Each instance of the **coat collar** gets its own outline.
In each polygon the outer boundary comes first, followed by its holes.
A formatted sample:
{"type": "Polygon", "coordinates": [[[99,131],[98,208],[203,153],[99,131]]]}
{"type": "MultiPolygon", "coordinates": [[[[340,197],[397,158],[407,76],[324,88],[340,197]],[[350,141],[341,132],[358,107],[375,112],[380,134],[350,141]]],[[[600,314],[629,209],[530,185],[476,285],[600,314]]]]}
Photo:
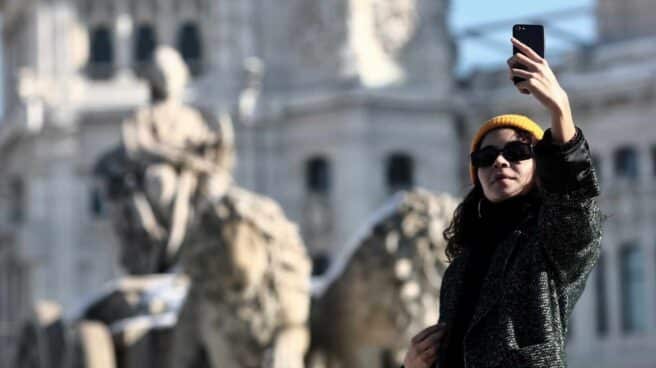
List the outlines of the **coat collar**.
{"type": "MultiPolygon", "coordinates": [[[[466,337],[469,332],[491,309],[499,300],[504,287],[503,283],[504,277],[510,258],[515,252],[518,246],[525,243],[524,239],[528,236],[526,230],[528,223],[535,219],[536,213],[529,213],[526,219],[500,243],[492,257],[489,269],[483,281],[478,301],[471,320],[465,334],[466,337]]],[[[458,303],[464,291],[464,286],[465,272],[470,261],[471,253],[471,249],[465,249],[459,258],[453,259],[453,276],[448,286],[443,285],[451,290],[447,292],[448,296],[448,300],[443,300],[447,304],[443,310],[449,315],[445,316],[449,321],[454,319],[458,303]]]]}
{"type": "Polygon", "coordinates": [[[465,334],[465,337],[469,332],[490,310],[498,301],[503,292],[503,282],[505,273],[509,260],[516,249],[521,242],[520,239],[525,233],[521,230],[515,230],[500,244],[491,259],[491,263],[488,271],[483,281],[478,301],[471,320],[465,334]]]}

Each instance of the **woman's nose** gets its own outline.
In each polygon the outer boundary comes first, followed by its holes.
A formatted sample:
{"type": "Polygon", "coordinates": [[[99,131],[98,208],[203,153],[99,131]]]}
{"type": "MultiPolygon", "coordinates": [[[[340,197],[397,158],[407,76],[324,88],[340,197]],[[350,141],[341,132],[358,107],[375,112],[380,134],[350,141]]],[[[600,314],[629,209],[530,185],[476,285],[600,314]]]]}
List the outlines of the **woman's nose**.
{"type": "Polygon", "coordinates": [[[499,153],[496,158],[493,165],[496,168],[506,167],[510,166],[510,164],[504,156],[500,153],[499,153]]]}

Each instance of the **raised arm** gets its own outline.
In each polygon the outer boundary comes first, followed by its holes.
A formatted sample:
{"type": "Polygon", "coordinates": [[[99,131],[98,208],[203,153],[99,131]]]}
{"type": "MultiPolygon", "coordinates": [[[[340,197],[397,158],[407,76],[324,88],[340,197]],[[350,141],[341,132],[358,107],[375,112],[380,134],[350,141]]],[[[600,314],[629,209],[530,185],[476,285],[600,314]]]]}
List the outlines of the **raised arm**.
{"type": "Polygon", "coordinates": [[[543,202],[538,219],[539,237],[547,255],[555,267],[558,278],[564,286],[584,282],[585,277],[594,265],[598,257],[601,234],[601,217],[596,198],[599,194],[599,186],[591,162],[588,145],[581,130],[577,129],[573,139],[562,145],[554,143],[552,131],[548,129],[543,140],[535,147],[537,173],[543,202]]]}
{"type": "Polygon", "coordinates": [[[546,60],[516,39],[512,39],[512,43],[523,53],[514,55],[508,61],[510,75],[527,79],[515,85],[521,93],[533,95],[551,114],[551,128],[546,131],[543,139],[535,147],[538,184],[544,200],[538,219],[541,243],[557,274],[557,278],[564,286],[583,285],[585,278],[598,259],[601,231],[601,218],[596,198],[599,194],[599,185],[592,165],[589,147],[581,130],[575,127],[567,94],[562,88],[546,60]],[[527,71],[515,67],[518,63],[527,66],[527,71]]]}

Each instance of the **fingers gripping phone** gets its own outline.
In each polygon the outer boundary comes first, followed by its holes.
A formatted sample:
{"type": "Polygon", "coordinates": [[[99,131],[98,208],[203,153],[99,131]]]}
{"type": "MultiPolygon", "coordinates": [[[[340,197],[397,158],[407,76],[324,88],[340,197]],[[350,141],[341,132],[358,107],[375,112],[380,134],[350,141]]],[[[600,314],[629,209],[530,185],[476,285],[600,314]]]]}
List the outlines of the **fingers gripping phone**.
{"type": "MultiPolygon", "coordinates": [[[[513,26],[513,37],[517,39],[531,48],[542,57],[544,57],[545,46],[544,29],[542,25],[517,24],[513,26]]],[[[516,84],[525,80],[524,78],[514,77],[512,81],[516,84]]],[[[513,55],[520,52],[514,45],[513,47],[513,55]]],[[[525,65],[518,64],[515,68],[526,69],[525,65]]]]}

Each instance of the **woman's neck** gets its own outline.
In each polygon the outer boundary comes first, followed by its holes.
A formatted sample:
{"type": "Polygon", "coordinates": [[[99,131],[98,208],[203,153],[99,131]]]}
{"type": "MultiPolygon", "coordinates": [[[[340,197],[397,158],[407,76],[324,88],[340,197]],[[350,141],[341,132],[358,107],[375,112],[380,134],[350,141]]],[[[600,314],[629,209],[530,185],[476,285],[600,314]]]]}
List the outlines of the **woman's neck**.
{"type": "Polygon", "coordinates": [[[533,191],[526,194],[516,196],[500,202],[494,203],[483,198],[479,204],[478,218],[479,226],[482,230],[483,236],[489,236],[497,240],[504,237],[511,231],[515,229],[527,215],[531,207],[536,203],[537,199],[536,193],[533,191]]]}

